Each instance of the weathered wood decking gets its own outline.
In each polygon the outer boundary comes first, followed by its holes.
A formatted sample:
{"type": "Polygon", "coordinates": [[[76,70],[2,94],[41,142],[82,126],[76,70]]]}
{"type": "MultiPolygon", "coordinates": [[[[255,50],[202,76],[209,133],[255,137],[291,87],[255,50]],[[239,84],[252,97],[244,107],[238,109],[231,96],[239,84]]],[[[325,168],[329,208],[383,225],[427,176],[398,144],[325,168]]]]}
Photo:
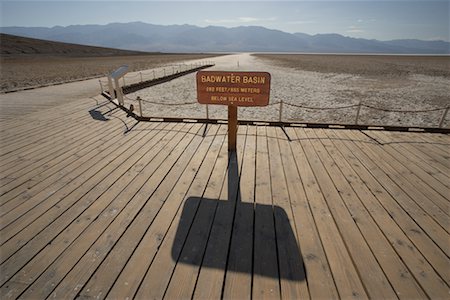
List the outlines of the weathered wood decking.
{"type": "Polygon", "coordinates": [[[448,299],[450,286],[449,231],[450,137],[440,134],[320,129],[285,128],[291,142],[280,128],[261,126],[239,126],[237,155],[227,154],[226,125],[208,125],[205,136],[205,125],[190,123],[138,123],[110,104],[96,105],[93,98],[43,110],[1,124],[1,204],[0,254],[1,298],[100,298],[123,299],[131,297],[146,299],[219,298],[244,299],[277,298],[294,299],[311,297],[315,299],[344,298],[421,298],[448,299]]]}

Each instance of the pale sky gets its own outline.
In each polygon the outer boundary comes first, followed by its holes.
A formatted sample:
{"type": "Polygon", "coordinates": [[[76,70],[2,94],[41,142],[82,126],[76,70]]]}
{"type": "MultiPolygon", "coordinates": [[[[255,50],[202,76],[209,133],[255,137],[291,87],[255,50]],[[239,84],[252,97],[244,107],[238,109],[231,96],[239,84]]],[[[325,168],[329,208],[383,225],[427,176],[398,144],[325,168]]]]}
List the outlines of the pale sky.
{"type": "Polygon", "coordinates": [[[371,1],[367,0],[349,1],[253,1],[226,2],[220,1],[73,1],[1,1],[1,26],[40,26],[45,27],[92,24],[106,24],[116,22],[129,22],[140,21],[159,25],[186,24],[201,26],[222,26],[226,27],[247,26],[262,26],[292,33],[301,32],[309,34],[328,33],[337,33],[347,36],[383,40],[415,38],[425,40],[442,40],[449,41],[449,1],[415,1],[411,0],[395,1],[371,1]]]}

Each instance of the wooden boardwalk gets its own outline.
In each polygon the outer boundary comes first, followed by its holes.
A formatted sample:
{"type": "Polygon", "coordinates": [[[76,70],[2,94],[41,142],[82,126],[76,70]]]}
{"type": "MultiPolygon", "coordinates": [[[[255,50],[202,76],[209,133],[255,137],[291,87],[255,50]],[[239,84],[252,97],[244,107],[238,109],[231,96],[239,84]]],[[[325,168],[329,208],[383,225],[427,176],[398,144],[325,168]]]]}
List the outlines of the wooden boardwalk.
{"type": "Polygon", "coordinates": [[[450,288],[449,232],[450,136],[440,134],[321,129],[287,128],[260,126],[240,126],[238,132],[238,150],[236,154],[227,154],[226,125],[205,125],[194,123],[138,123],[110,104],[86,99],[36,111],[20,118],[1,122],[0,259],[1,299],[17,298],[144,299],[174,299],[197,298],[258,299],[269,298],[300,299],[362,298],[385,299],[448,299],[450,288]]]}

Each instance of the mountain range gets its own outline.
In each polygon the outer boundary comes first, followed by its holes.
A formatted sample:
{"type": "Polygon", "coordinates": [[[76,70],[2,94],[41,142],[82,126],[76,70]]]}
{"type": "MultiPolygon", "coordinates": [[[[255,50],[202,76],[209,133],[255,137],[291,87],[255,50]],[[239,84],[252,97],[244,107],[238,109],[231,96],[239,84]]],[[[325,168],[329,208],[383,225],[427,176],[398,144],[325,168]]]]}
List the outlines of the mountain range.
{"type": "Polygon", "coordinates": [[[105,25],[79,25],[47,27],[0,27],[0,32],[20,36],[70,43],[130,50],[157,52],[295,52],[318,53],[381,53],[404,54],[450,54],[450,43],[443,41],[427,41],[411,39],[384,41],[348,37],[337,34],[321,34],[311,35],[303,33],[289,33],[257,26],[243,26],[230,28],[215,26],[201,27],[190,25],[157,25],[140,22],[130,23],[113,23],[105,25]]]}

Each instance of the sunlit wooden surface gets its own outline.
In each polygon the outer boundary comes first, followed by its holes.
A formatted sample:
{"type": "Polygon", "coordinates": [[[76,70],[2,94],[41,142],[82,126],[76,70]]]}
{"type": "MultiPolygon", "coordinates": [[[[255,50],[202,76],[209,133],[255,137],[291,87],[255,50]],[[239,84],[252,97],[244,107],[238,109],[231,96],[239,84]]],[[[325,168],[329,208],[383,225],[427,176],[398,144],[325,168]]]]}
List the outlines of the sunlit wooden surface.
{"type": "Polygon", "coordinates": [[[260,126],[239,126],[236,155],[227,152],[227,126],[190,123],[139,123],[99,97],[46,108],[1,122],[1,204],[0,257],[1,299],[22,297],[36,299],[52,298],[113,299],[140,298],[144,299],[225,298],[231,299],[302,298],[328,299],[333,298],[448,298],[450,281],[449,232],[450,137],[442,134],[321,129],[287,128],[260,126]]]}

